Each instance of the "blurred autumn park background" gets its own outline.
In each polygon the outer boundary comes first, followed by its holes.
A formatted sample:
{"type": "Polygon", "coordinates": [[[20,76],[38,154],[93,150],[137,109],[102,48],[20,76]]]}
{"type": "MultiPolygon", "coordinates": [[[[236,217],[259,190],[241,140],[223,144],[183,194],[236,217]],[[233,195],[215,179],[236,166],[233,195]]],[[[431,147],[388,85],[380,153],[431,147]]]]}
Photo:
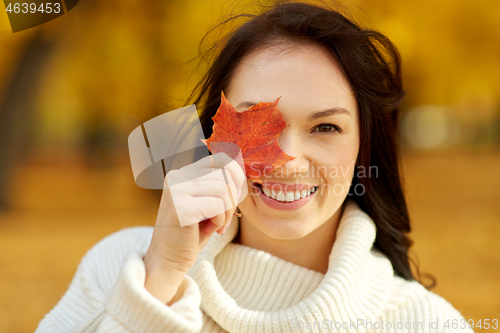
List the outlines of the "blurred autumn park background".
{"type": "MultiPolygon", "coordinates": [[[[125,227],[154,224],[158,197],[135,185],[128,156],[127,135],[144,121],[185,104],[187,96],[206,66],[204,61],[187,62],[198,55],[200,39],[222,14],[246,8],[224,0],[107,1],[83,0],[70,12],[41,26],[13,34],[5,29],[5,12],[0,13],[0,75],[0,280],[0,332],[33,332],[39,322],[56,304],[66,290],[81,258],[89,248],[105,236],[125,227]]],[[[431,273],[438,279],[434,292],[449,300],[467,319],[500,319],[500,105],[500,2],[493,0],[473,1],[441,0],[376,1],[352,0],[342,2],[360,24],[385,32],[402,54],[404,79],[407,95],[402,111],[402,142],[407,194],[412,217],[414,246],[411,251],[422,272],[431,273]]]]}

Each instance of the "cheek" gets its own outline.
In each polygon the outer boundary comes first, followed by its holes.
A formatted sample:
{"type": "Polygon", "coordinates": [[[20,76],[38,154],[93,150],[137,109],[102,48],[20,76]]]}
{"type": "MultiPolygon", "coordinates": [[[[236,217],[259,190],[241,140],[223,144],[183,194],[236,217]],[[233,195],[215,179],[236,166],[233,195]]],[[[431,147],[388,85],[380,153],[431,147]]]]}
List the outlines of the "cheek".
{"type": "Polygon", "coordinates": [[[356,141],[351,144],[349,144],[330,149],[329,152],[324,152],[317,155],[316,163],[319,174],[321,174],[324,181],[330,186],[337,184],[350,185],[355,170],[355,166],[359,148],[356,141]]]}
{"type": "Polygon", "coordinates": [[[358,128],[349,123],[343,126],[348,129],[343,133],[335,134],[331,136],[329,135],[304,138],[304,144],[302,149],[307,156],[316,163],[323,165],[337,166],[354,164],[358,155],[360,142],[358,128]]]}

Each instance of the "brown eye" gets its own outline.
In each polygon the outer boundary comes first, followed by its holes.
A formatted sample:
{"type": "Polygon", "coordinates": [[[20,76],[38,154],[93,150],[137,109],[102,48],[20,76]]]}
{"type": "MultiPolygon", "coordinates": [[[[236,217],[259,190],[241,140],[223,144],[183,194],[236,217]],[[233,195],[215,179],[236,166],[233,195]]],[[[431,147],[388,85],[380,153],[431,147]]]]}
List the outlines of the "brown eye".
{"type": "Polygon", "coordinates": [[[332,124],[323,123],[325,124],[320,124],[313,129],[313,132],[336,132],[336,131],[340,132],[340,129],[336,126],[332,124]]]}

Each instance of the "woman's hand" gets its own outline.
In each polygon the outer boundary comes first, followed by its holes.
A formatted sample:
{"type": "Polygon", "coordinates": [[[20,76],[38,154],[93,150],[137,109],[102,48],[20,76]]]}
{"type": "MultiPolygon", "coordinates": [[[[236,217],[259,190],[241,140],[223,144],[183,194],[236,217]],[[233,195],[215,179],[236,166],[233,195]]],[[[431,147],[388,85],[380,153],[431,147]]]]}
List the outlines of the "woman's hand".
{"type": "Polygon", "coordinates": [[[231,221],[238,202],[238,197],[246,183],[246,177],[238,163],[222,152],[205,158],[197,162],[177,170],[170,171],[167,175],[157,218],[150,246],[144,258],[146,270],[145,288],[163,302],[170,305],[187,271],[194,263],[199,252],[207,243],[214,232],[223,233],[231,221]]]}

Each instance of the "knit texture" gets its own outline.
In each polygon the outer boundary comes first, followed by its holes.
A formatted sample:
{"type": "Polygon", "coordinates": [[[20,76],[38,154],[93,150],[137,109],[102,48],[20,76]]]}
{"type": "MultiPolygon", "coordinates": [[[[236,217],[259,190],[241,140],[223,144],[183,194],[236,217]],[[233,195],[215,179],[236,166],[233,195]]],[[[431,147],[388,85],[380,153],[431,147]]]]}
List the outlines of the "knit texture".
{"type": "Polygon", "coordinates": [[[125,229],[107,237],[94,246],[82,260],[68,290],[56,306],[40,323],[36,332],[255,332],[292,332],[297,330],[311,332],[474,332],[464,326],[465,318],[443,298],[425,289],[421,284],[395,276],[390,261],[373,246],[376,230],[373,220],[353,201],[347,200],[330,256],[328,272],[324,274],[287,262],[268,253],[231,242],[240,227],[234,222],[223,235],[214,234],[184,279],[178,293],[180,298],[169,307],[158,300],[144,288],[145,272],[143,257],[150,244],[153,227],[141,227],[125,229]]]}

